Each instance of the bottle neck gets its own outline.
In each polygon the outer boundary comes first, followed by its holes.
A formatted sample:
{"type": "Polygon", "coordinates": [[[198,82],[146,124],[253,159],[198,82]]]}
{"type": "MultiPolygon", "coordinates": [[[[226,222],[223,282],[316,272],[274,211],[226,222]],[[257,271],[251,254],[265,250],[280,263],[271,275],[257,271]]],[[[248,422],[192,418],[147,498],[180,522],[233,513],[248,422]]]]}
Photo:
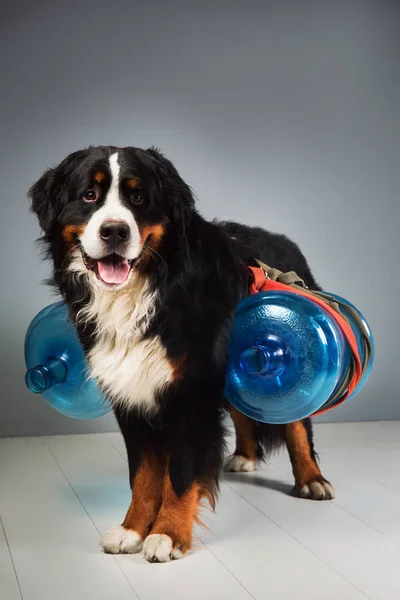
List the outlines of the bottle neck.
{"type": "Polygon", "coordinates": [[[54,385],[58,383],[61,383],[66,380],[68,369],[66,358],[51,358],[44,363],[45,364],[35,366],[27,371],[25,375],[25,382],[30,391],[37,393],[42,393],[49,389],[54,385]]]}
{"type": "Polygon", "coordinates": [[[284,360],[284,352],[282,348],[274,344],[251,346],[243,351],[240,356],[240,360],[241,368],[247,373],[251,375],[267,375],[275,377],[279,376],[283,371],[285,367],[284,360]]]}

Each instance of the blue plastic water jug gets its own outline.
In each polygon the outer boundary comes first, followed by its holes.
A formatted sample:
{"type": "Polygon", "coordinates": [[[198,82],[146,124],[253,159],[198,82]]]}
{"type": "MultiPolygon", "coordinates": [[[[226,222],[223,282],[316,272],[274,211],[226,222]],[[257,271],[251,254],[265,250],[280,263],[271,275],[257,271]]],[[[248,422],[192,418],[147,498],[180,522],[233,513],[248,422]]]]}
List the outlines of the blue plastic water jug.
{"type": "MultiPolygon", "coordinates": [[[[249,296],[238,305],[229,344],[225,394],[229,402],[244,414],[259,421],[274,424],[293,422],[311,415],[324,407],[333,406],[341,400],[334,395],[340,388],[350,367],[351,350],[340,328],[330,314],[317,304],[305,297],[291,292],[277,291],[265,291],[249,296]]],[[[42,394],[46,401],[63,414],[77,418],[92,418],[106,414],[111,408],[94,381],[88,378],[87,364],[74,326],[68,318],[67,308],[62,302],[43,309],[32,322],[26,335],[25,354],[27,368],[26,383],[31,391],[42,394]]],[[[363,387],[371,371],[374,355],[373,341],[368,325],[359,311],[341,297],[330,294],[339,300],[356,338],[359,354],[364,367],[363,376],[352,396],[363,387]],[[366,357],[365,334],[369,339],[369,353],[366,357]],[[361,321],[364,333],[360,330],[361,321]],[[354,310],[359,322],[354,317],[354,310]]]]}
{"type": "MultiPolygon", "coordinates": [[[[293,422],[309,416],[323,408],[327,408],[344,381],[350,367],[351,349],[341,329],[330,313],[308,298],[288,291],[263,291],[248,297],[238,305],[230,340],[225,394],[230,403],[247,416],[262,422],[277,424],[293,422]]],[[[364,386],[372,368],[374,356],[374,345],[369,327],[361,313],[351,304],[338,295],[329,295],[340,302],[341,309],[355,334],[359,355],[364,368],[362,377],[349,399],[364,386]],[[362,324],[363,334],[360,325],[354,317],[353,310],[362,324]],[[369,342],[369,351],[365,350],[365,336],[369,342]]],[[[332,405],[340,402],[341,394],[332,405]]]]}
{"type": "Polygon", "coordinates": [[[28,388],[35,393],[40,393],[49,404],[64,415],[80,419],[88,419],[101,416],[112,410],[110,405],[93,379],[89,379],[87,365],[81,345],[75,328],[68,316],[67,306],[63,302],[58,302],[47,307],[38,313],[29,326],[25,340],[25,359],[27,370],[25,377],[25,381],[28,388]]]}

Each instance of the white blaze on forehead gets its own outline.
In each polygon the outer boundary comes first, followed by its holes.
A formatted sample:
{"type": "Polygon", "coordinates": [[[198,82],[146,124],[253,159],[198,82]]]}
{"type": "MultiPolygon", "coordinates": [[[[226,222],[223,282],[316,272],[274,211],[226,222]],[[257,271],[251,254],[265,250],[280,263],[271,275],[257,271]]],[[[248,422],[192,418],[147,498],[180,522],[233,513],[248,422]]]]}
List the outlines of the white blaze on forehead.
{"type": "Polygon", "coordinates": [[[107,195],[106,202],[104,208],[106,208],[108,213],[108,218],[121,218],[121,214],[127,210],[120,202],[119,191],[120,167],[118,160],[118,153],[115,153],[110,156],[109,161],[110,168],[111,172],[111,184],[107,195]]]}
{"type": "Polygon", "coordinates": [[[140,233],[132,212],[122,204],[119,191],[120,171],[120,166],[118,160],[118,153],[116,152],[109,157],[109,162],[111,174],[111,182],[104,205],[96,211],[90,219],[85,229],[84,233],[80,238],[84,251],[91,257],[97,259],[101,258],[107,254],[107,250],[100,238],[99,233],[100,227],[105,221],[110,219],[123,221],[129,226],[130,232],[130,242],[125,251],[124,256],[129,259],[133,259],[138,256],[140,249],[140,233]]]}

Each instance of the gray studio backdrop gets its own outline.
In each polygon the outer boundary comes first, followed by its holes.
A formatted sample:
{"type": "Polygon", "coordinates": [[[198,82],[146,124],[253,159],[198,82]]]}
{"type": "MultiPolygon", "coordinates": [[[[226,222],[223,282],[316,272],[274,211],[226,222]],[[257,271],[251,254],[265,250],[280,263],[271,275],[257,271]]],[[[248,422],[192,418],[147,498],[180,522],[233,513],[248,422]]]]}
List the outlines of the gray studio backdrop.
{"type": "Polygon", "coordinates": [[[61,416],[24,388],[23,344],[25,331],[32,317],[55,298],[41,282],[50,270],[39,259],[34,242],[40,232],[36,220],[29,214],[26,191],[47,166],[54,165],[70,152],[90,144],[158,145],[170,157],[197,193],[199,210],[207,217],[229,218],[287,233],[301,245],[323,287],[347,297],[367,315],[375,336],[377,353],[375,369],[366,388],[355,400],[323,417],[327,420],[400,419],[398,380],[399,229],[400,221],[399,196],[400,19],[398,3],[385,1],[287,2],[209,2],[61,1],[11,2],[1,17],[1,190],[1,395],[0,436],[114,430],[116,426],[112,416],[89,422],[78,422],[61,416]]]}

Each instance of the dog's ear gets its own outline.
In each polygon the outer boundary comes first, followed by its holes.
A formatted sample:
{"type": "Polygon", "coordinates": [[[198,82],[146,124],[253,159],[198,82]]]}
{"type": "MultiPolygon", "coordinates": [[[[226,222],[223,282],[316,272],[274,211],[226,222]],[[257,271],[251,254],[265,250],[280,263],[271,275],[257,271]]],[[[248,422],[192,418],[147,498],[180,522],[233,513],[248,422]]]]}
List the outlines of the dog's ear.
{"type": "Polygon", "coordinates": [[[91,146],[87,149],[76,151],[68,155],[58,166],[48,169],[30,189],[28,193],[28,197],[31,202],[31,211],[37,215],[41,227],[45,234],[50,233],[56,221],[58,216],[68,201],[66,186],[67,180],[73,171],[88,154],[91,150],[91,146]]]}
{"type": "Polygon", "coordinates": [[[191,189],[183,180],[174,166],[158,149],[152,147],[146,151],[153,159],[153,164],[164,194],[172,208],[172,217],[175,222],[183,220],[195,207],[194,197],[191,189]]]}
{"type": "Polygon", "coordinates": [[[58,204],[57,199],[60,189],[58,178],[57,168],[52,168],[47,170],[33,186],[29,189],[28,196],[31,201],[31,211],[36,214],[38,218],[40,226],[46,235],[49,233],[53,227],[57,217],[58,211],[58,204]]]}

